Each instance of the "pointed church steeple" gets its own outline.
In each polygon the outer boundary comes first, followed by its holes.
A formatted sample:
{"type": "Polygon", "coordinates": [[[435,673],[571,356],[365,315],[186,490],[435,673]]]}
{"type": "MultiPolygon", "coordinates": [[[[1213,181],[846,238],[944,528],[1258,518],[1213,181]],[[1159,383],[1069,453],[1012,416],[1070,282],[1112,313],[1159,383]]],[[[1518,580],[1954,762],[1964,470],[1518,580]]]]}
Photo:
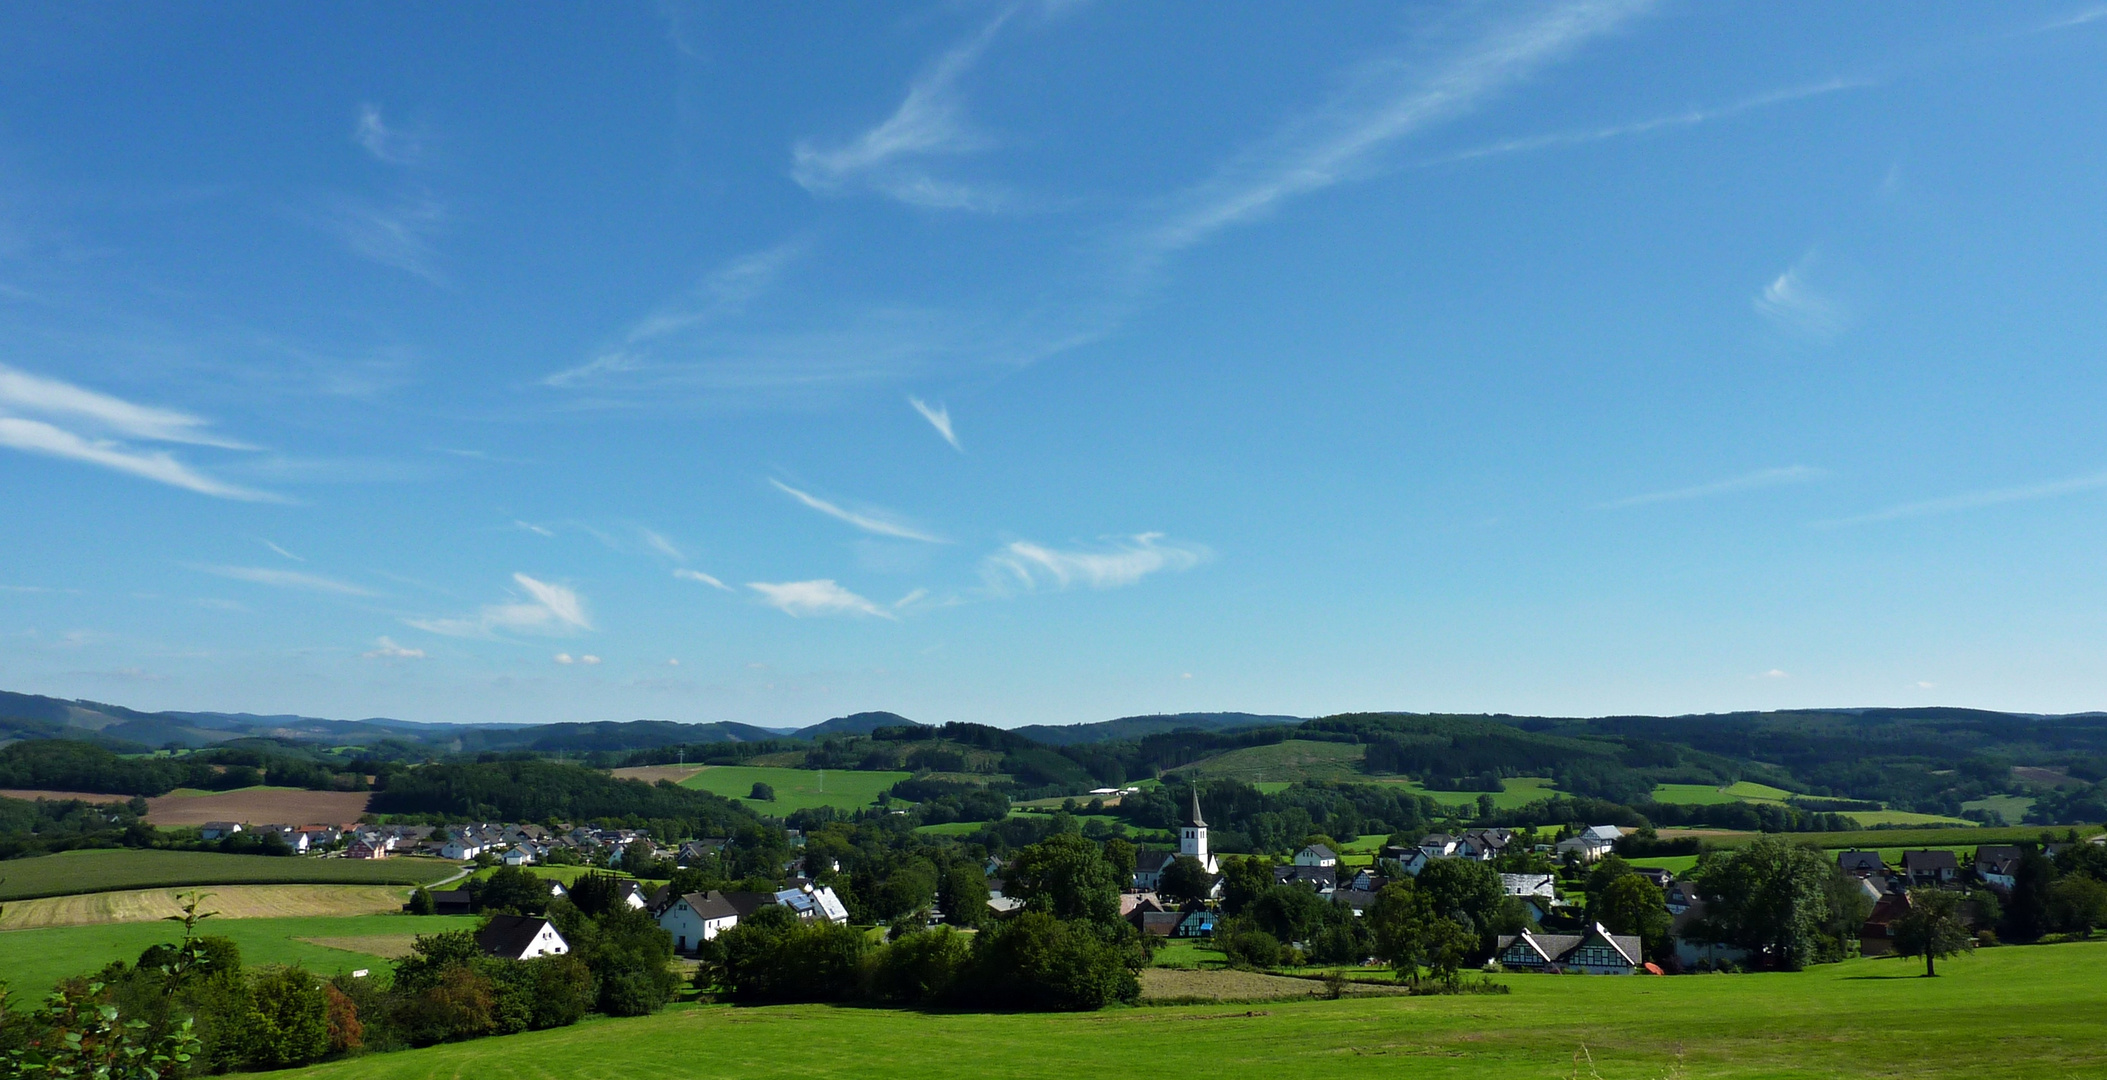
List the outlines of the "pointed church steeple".
{"type": "Polygon", "coordinates": [[[1200,827],[1205,827],[1206,823],[1202,817],[1197,795],[1197,788],[1193,790],[1191,824],[1200,827]]]}

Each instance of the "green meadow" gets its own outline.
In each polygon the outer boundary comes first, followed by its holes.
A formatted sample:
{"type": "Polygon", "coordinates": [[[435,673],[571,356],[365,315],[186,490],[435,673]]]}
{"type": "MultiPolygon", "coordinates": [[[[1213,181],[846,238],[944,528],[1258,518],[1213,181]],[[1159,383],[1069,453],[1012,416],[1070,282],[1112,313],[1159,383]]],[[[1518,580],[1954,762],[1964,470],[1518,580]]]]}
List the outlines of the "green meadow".
{"type": "Polygon", "coordinates": [[[101,891],[222,884],[430,884],[458,873],[458,864],[436,859],[399,857],[372,861],[309,857],[279,857],[154,849],[86,849],[0,862],[0,901],[101,891]]]}
{"type": "MultiPolygon", "coordinates": [[[[359,969],[392,970],[390,963],[381,953],[400,950],[410,936],[476,928],[480,920],[471,916],[368,915],[348,917],[308,917],[205,920],[201,933],[232,939],[241,949],[244,965],[272,964],[299,965],[324,976],[359,969]],[[352,948],[331,947],[303,939],[325,940],[352,948]]],[[[138,922],[0,932],[0,981],[12,987],[17,1008],[34,1003],[62,978],[91,974],[112,960],[133,961],[151,945],[180,940],[181,927],[171,922],[138,922]]]]}
{"type": "Polygon", "coordinates": [[[1857,960],[1798,973],[1674,977],[1503,976],[1514,992],[1500,996],[1382,997],[1123,1009],[1081,1014],[971,1014],[812,1006],[683,1006],[641,1019],[597,1019],[569,1028],[355,1059],[303,1070],[316,1080],[438,1080],[491,1075],[538,1080],[821,1080],[1066,1079],[1136,1072],[1162,1076],[1211,1075],[1228,1067],[1247,1080],[1351,1074],[1421,1078],[1569,1077],[1633,1080],[1678,1077],[1815,1080],[1844,1076],[2010,1080],[2107,1075],[2107,1037],[2098,1020],[2107,1006],[2107,942],[1988,950],[1941,964],[1941,978],[1923,979],[1914,960],[1857,960]]]}
{"type": "Polygon", "coordinates": [[[847,770],[814,770],[758,766],[711,766],[680,782],[682,786],[732,798],[761,813],[781,817],[798,810],[829,806],[851,810],[874,805],[880,792],[911,776],[908,772],[871,772],[847,770]],[[776,795],[774,802],[757,802],[747,798],[756,782],[770,784],[776,795]]]}

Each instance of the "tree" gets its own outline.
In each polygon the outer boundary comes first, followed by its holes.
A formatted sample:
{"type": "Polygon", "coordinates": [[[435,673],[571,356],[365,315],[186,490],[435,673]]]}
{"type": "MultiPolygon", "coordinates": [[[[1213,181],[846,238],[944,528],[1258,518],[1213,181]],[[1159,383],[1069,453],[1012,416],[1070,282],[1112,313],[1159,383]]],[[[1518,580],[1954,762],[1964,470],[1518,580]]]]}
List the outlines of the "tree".
{"type": "Polygon", "coordinates": [[[752,801],[774,802],[776,798],[776,794],[772,786],[764,782],[755,782],[748,797],[752,801]]]}
{"type": "Polygon", "coordinates": [[[1118,837],[1112,837],[1103,842],[1103,857],[1113,868],[1116,877],[1123,887],[1127,883],[1132,881],[1138,858],[1137,850],[1131,842],[1118,837]]]}
{"type": "Polygon", "coordinates": [[[2004,909],[2005,937],[2014,941],[2032,941],[2039,938],[2048,928],[2049,889],[2055,875],[2055,867],[2039,850],[2029,849],[2023,853],[2013,872],[2014,882],[2004,909]]]}
{"type": "Polygon", "coordinates": [[[123,1019],[118,1009],[104,1002],[104,983],[81,983],[62,984],[36,1017],[41,1031],[26,1047],[8,1051],[4,1071],[9,1075],[45,1075],[57,1077],[91,1077],[97,1080],[162,1080],[184,1074],[200,1047],[188,1019],[159,1034],[143,1019],[123,1019]]]}
{"type": "Polygon", "coordinates": [[[1629,873],[1610,882],[1600,893],[1589,893],[1588,918],[1614,933],[1639,936],[1646,956],[1659,958],[1666,952],[1671,918],[1666,909],[1663,891],[1645,878],[1635,873],[1629,873]]]}
{"type": "Polygon", "coordinates": [[[1163,868],[1159,876],[1158,892],[1167,899],[1175,901],[1205,900],[1213,885],[1214,875],[1208,873],[1203,863],[1193,856],[1179,855],[1163,868]]]}
{"type": "Polygon", "coordinates": [[[1223,910],[1230,915],[1240,914],[1261,894],[1275,884],[1271,861],[1257,856],[1229,856],[1222,861],[1224,884],[1223,910]]]}
{"type": "Polygon", "coordinates": [[[420,885],[412,894],[407,906],[408,913],[414,915],[431,915],[436,914],[436,903],[429,890],[420,885]]]}
{"type": "Polygon", "coordinates": [[[1831,867],[1819,849],[1796,845],[1766,834],[1739,850],[1720,854],[1702,866],[1697,886],[1706,906],[1706,917],[1692,929],[1705,940],[1735,945],[1765,958],[1775,967],[1796,971],[1815,955],[1821,929],[1828,915],[1826,883],[1831,867]]]}
{"type": "Polygon", "coordinates": [[[2081,874],[2069,874],[2057,880],[2050,886],[2047,908],[2048,923],[2057,931],[2089,936],[2093,929],[2107,923],[2107,885],[2089,876],[2081,874]]]}
{"type": "Polygon", "coordinates": [[[319,979],[297,967],[266,970],[252,981],[249,1025],[249,1061],[271,1068],[283,1068],[310,1063],[323,1057],[330,1049],[329,1000],[319,979]]]}
{"type": "Polygon", "coordinates": [[[1490,952],[1503,926],[1512,922],[1512,911],[1502,915],[1506,896],[1497,872],[1488,864],[1466,859],[1438,859],[1429,861],[1416,880],[1416,887],[1434,911],[1460,924],[1478,936],[1480,951],[1490,952]]]}
{"type": "Polygon", "coordinates": [[[1366,918],[1372,925],[1378,958],[1391,965],[1403,978],[1417,983],[1421,966],[1426,966],[1436,980],[1453,987],[1465,963],[1479,949],[1479,935],[1475,930],[1437,908],[1435,897],[1405,881],[1385,886],[1366,918]]]}
{"type": "Polygon", "coordinates": [[[521,867],[499,867],[475,891],[477,910],[529,915],[538,915],[545,912],[551,895],[546,884],[535,874],[521,867]]]}
{"type": "Polygon", "coordinates": [[[1059,834],[1019,850],[1006,876],[1006,894],[1023,901],[1032,910],[1047,912],[1059,920],[1081,919],[1106,925],[1118,921],[1118,897],[1121,889],[1112,866],[1105,861],[1098,845],[1075,834],[1059,834]]]}
{"type": "Polygon", "coordinates": [[[974,944],[977,995],[990,1003],[1015,1007],[1060,1010],[1094,1010],[1115,1002],[1133,1003],[1140,996],[1136,972],[1147,960],[1126,924],[1098,925],[1078,920],[1062,921],[1042,911],[1028,911],[979,933],[974,944]]]}
{"type": "Polygon", "coordinates": [[[1922,955],[1926,961],[1926,977],[1935,977],[1935,959],[1956,955],[1972,947],[1974,942],[1967,928],[1959,919],[1959,895],[1948,891],[1935,889],[1915,889],[1908,893],[1909,911],[1894,924],[1895,945],[1899,954],[1905,956],[1922,955]]]}
{"type": "Polygon", "coordinates": [[[938,886],[938,905],[951,925],[969,928],[979,926],[988,912],[987,902],[991,896],[986,877],[980,865],[967,859],[949,864],[945,869],[938,886]]]}

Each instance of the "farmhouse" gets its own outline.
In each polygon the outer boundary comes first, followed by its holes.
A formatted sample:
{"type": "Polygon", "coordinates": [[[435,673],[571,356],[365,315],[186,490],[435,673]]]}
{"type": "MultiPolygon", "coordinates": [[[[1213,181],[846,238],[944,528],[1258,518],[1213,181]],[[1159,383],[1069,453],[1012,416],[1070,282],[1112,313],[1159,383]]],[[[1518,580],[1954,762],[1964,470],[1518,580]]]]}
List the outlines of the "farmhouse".
{"type": "Polygon", "coordinates": [[[1558,842],[1554,849],[1560,856],[1573,855],[1583,862],[1595,862],[1611,853],[1615,841],[1623,835],[1623,829],[1610,825],[1591,826],[1574,837],[1558,842]]]}
{"type": "Polygon", "coordinates": [[[688,953],[736,925],[740,917],[751,914],[774,902],[771,893],[705,891],[678,896],[658,916],[658,926],[674,936],[676,952],[688,953]]]}
{"type": "Polygon", "coordinates": [[[1633,974],[1643,962],[1639,937],[1629,935],[1614,935],[1598,923],[1579,935],[1523,933],[1516,935],[1503,935],[1498,938],[1496,956],[1502,965],[1514,969],[1536,971],[1577,971],[1589,974],[1633,974]]]}
{"type": "Polygon", "coordinates": [[[506,959],[523,960],[549,955],[563,955],[569,951],[568,945],[552,924],[545,918],[500,914],[492,916],[489,922],[477,933],[476,942],[485,954],[506,959]]]}
{"type": "Polygon", "coordinates": [[[380,859],[387,857],[388,851],[386,847],[364,838],[360,838],[352,842],[345,850],[343,857],[353,859],[380,859]]]}
{"type": "Polygon", "coordinates": [[[1912,885],[1945,885],[1953,883],[1959,876],[1959,869],[1956,857],[1952,851],[1936,850],[1905,851],[1903,858],[1903,870],[1912,885]]]}
{"type": "Polygon", "coordinates": [[[200,837],[204,840],[218,840],[242,831],[244,827],[240,822],[216,821],[204,824],[200,830],[200,837]]]}
{"type": "Polygon", "coordinates": [[[1326,845],[1313,844],[1303,848],[1294,855],[1293,864],[1299,867],[1336,867],[1339,862],[1337,854],[1326,845]]]}

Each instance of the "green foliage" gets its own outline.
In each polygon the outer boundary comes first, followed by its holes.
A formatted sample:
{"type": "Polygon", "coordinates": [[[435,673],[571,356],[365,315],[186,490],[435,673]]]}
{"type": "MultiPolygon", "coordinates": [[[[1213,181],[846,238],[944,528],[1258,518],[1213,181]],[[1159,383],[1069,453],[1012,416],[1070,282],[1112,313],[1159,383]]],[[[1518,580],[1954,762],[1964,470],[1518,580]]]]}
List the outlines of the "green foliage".
{"type": "Polygon", "coordinates": [[[2058,932],[2088,935],[2095,929],[2107,923],[2107,883],[2083,874],[2066,874],[2050,886],[2046,914],[2050,928],[2058,932]]]}
{"type": "Polygon", "coordinates": [[[1140,997],[1136,972],[1146,957],[1126,924],[1103,925],[1081,920],[1061,920],[1044,911],[1027,911],[982,931],[975,943],[976,999],[997,1007],[1061,1011],[1098,1009],[1113,1003],[1131,1003],[1140,997]]]}
{"type": "Polygon", "coordinates": [[[118,1006],[109,1002],[99,981],[59,989],[50,996],[34,1021],[37,1030],[24,1047],[8,1051],[7,1073],[23,1077],[88,1078],[95,1080],[159,1080],[184,1073],[199,1049],[199,1041],[187,1020],[158,1033],[145,1020],[124,1018],[118,1006]]]}
{"type": "Polygon", "coordinates": [[[947,922],[955,926],[970,928],[978,926],[987,917],[990,892],[986,877],[978,863],[968,860],[950,863],[944,868],[938,889],[938,904],[947,922]]]}
{"type": "Polygon", "coordinates": [[[412,915],[427,916],[436,914],[436,903],[429,890],[421,886],[414,890],[406,906],[407,913],[412,915]]]}
{"type": "Polygon", "coordinates": [[[1935,959],[1957,955],[1972,948],[1975,940],[1959,916],[1960,897],[1956,893],[1939,889],[1916,889],[1909,892],[1909,911],[1893,926],[1896,951],[1903,956],[1924,956],[1926,963],[1926,976],[1936,976],[1935,959]]]}
{"type": "Polygon", "coordinates": [[[375,812],[402,814],[440,814],[508,821],[591,820],[632,816],[680,821],[690,835],[726,834],[739,825],[752,821],[752,813],[726,799],[668,783],[653,784],[614,778],[606,773],[574,764],[532,759],[466,763],[440,763],[384,774],[370,805],[375,812]]]}
{"type": "Polygon", "coordinates": [[[757,781],[752,786],[748,799],[754,801],[774,802],[776,797],[773,786],[765,782],[757,781]]]}
{"type": "Polygon", "coordinates": [[[1658,960],[1670,951],[1668,933],[1671,921],[1661,889],[1635,872],[1628,872],[1608,883],[1599,891],[1589,892],[1588,918],[1614,933],[1640,937],[1645,956],[1658,960]]]}
{"type": "Polygon", "coordinates": [[[268,1068],[283,1068],[318,1061],[330,1050],[329,1001],[321,981],[300,968],[282,968],[262,973],[250,983],[247,1061],[268,1068]]]}
{"type": "Polygon", "coordinates": [[[1045,913],[1059,920],[1080,920],[1108,925],[1118,921],[1118,896],[1125,883],[1117,878],[1114,868],[1104,860],[1100,846],[1078,835],[1057,835],[1019,850],[1007,873],[1005,894],[1023,901],[1032,910],[1045,913]]]}
{"type": "Polygon", "coordinates": [[[1196,857],[1180,855],[1164,866],[1159,877],[1158,892],[1167,899],[1175,902],[1205,900],[1215,878],[1196,857]]]}
{"type": "Polygon", "coordinates": [[[871,945],[862,931],[821,921],[803,921],[787,908],[771,905],[744,919],[714,940],[719,980],[735,1001],[756,1002],[816,1001],[848,1000],[858,995],[862,963],[871,945]]]}
{"type": "Polygon", "coordinates": [[[1821,938],[1829,913],[1827,882],[1834,867],[1819,849],[1792,844],[1773,837],[1761,837],[1744,849],[1716,854],[1699,863],[1698,889],[1706,904],[1705,918],[1692,930],[1702,939],[1742,947],[1774,967],[1793,971],[1818,958],[1821,938]]]}
{"type": "Polygon", "coordinates": [[[468,886],[476,910],[480,912],[499,912],[524,915],[539,915],[545,912],[551,898],[547,883],[532,872],[520,867],[503,866],[498,868],[486,878],[471,881],[468,886]]]}

